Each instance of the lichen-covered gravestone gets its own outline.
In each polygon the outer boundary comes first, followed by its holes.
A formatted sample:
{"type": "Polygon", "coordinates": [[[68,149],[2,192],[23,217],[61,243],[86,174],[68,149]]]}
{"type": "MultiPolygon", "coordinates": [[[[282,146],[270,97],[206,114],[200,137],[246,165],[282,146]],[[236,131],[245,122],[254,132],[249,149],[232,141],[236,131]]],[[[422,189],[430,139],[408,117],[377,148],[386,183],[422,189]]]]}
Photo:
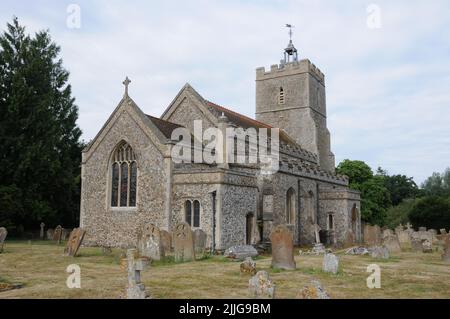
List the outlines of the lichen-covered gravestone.
{"type": "Polygon", "coordinates": [[[171,252],[172,248],[172,234],[166,230],[160,229],[160,232],[161,244],[163,248],[165,254],[167,254],[171,252]]]}
{"type": "Polygon", "coordinates": [[[6,228],[4,227],[0,227],[0,253],[4,252],[3,251],[4,244],[6,237],[8,233],[6,228]]]}
{"type": "Polygon", "coordinates": [[[256,273],[256,264],[251,257],[247,257],[240,265],[240,270],[241,274],[248,274],[255,275],[256,273]]]}
{"type": "Polygon", "coordinates": [[[401,252],[401,248],[400,243],[398,239],[397,235],[396,235],[392,233],[386,233],[386,235],[383,239],[383,245],[388,249],[390,253],[394,253],[401,252]]]}
{"type": "Polygon", "coordinates": [[[142,229],[139,235],[138,241],[139,245],[138,245],[141,255],[149,258],[153,260],[160,260],[164,257],[165,253],[161,242],[160,229],[153,224],[146,224],[142,229]]]}
{"type": "Polygon", "coordinates": [[[48,229],[46,233],[47,237],[47,240],[52,240],[53,238],[54,233],[54,229],[50,229],[52,228],[48,229]]]}
{"type": "Polygon", "coordinates": [[[53,241],[59,242],[58,243],[58,245],[61,241],[62,231],[62,227],[63,226],[59,225],[55,228],[55,230],[53,234],[53,241]]]}
{"type": "Polygon", "coordinates": [[[278,225],[272,232],[270,236],[271,243],[272,247],[272,268],[276,268],[288,270],[296,270],[296,264],[294,258],[294,254],[293,237],[291,233],[288,228],[284,225],[278,225]]]}
{"type": "Polygon", "coordinates": [[[422,241],[422,249],[423,253],[431,253],[433,252],[432,243],[430,240],[426,239],[422,241]]]}
{"type": "Polygon", "coordinates": [[[75,228],[70,234],[66,247],[64,251],[65,255],[73,257],[75,257],[80,247],[82,242],[85,235],[85,231],[81,228],[75,228]]]}
{"type": "Polygon", "coordinates": [[[323,259],[322,270],[325,272],[330,273],[337,274],[337,273],[339,269],[339,259],[336,255],[328,253],[326,254],[325,254],[323,259]]]}
{"type": "Polygon", "coordinates": [[[422,252],[422,241],[418,238],[413,237],[412,239],[411,237],[411,248],[413,252],[422,252]]]}
{"type": "Polygon", "coordinates": [[[194,244],[195,254],[196,258],[202,258],[205,256],[206,248],[207,235],[204,231],[200,229],[196,229],[193,234],[194,238],[194,244]]]}
{"type": "Polygon", "coordinates": [[[270,279],[269,274],[265,271],[258,271],[249,281],[249,290],[251,298],[263,298],[270,299],[274,298],[275,294],[275,286],[270,279]]]}
{"type": "Polygon", "coordinates": [[[373,225],[365,225],[364,230],[364,241],[367,245],[372,246],[381,244],[381,230],[379,226],[377,225],[371,226],[373,225]]]}
{"type": "Polygon", "coordinates": [[[193,237],[190,225],[184,222],[177,224],[174,230],[173,236],[173,240],[175,259],[176,262],[190,261],[195,259],[194,245],[193,241],[193,237]]]}
{"type": "Polygon", "coordinates": [[[389,259],[390,256],[389,251],[385,246],[375,246],[370,249],[371,251],[371,257],[377,259],[389,259]]]}
{"type": "Polygon", "coordinates": [[[319,281],[315,280],[311,280],[311,285],[307,286],[304,286],[302,290],[297,294],[297,299],[330,299],[330,297],[319,281]]]}
{"type": "Polygon", "coordinates": [[[61,239],[63,241],[68,239],[68,236],[70,236],[70,233],[73,231],[70,229],[63,228],[62,230],[61,239]]]}

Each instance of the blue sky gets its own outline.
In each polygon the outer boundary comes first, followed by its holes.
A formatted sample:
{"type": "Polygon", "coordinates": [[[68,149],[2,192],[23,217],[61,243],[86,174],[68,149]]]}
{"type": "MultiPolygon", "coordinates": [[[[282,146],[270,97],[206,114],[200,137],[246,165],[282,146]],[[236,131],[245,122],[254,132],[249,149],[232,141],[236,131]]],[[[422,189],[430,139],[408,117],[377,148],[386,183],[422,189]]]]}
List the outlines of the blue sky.
{"type": "Polygon", "coordinates": [[[346,158],[364,160],[373,168],[381,166],[391,173],[413,176],[418,184],[435,171],[443,171],[450,163],[450,3],[445,1],[304,1],[23,1],[0,0],[0,23],[3,29],[15,14],[30,32],[49,28],[54,40],[61,46],[64,65],[71,73],[70,81],[80,114],[78,123],[83,131],[83,138],[88,141],[97,133],[123,95],[122,81],[127,74],[131,79],[130,95],[146,113],[159,116],[187,81],[204,97],[254,118],[255,89],[255,69],[260,66],[268,67],[280,60],[288,39],[285,23],[295,24],[293,40],[302,58],[308,58],[326,74],[328,123],[332,136],[332,148],[338,162],[346,158]],[[67,28],[67,6],[74,3],[80,7],[81,28],[67,28]],[[372,13],[366,10],[373,3],[380,9],[381,28],[369,28],[366,21],[372,13]]]}

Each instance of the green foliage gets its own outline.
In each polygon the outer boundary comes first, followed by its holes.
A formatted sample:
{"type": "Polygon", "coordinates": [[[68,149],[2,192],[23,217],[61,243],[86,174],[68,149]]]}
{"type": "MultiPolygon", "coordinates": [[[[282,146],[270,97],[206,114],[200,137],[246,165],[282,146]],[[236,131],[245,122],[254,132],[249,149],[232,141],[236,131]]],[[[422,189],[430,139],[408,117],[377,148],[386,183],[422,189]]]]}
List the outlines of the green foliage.
{"type": "Polygon", "coordinates": [[[390,194],[390,199],[393,206],[400,204],[404,199],[415,198],[419,194],[419,190],[417,185],[414,181],[412,177],[408,177],[404,175],[394,175],[390,176],[388,175],[384,175],[385,181],[385,185],[388,190],[390,194]]]}
{"type": "Polygon", "coordinates": [[[425,194],[429,196],[441,196],[450,197],[450,168],[447,168],[442,174],[435,172],[422,184],[422,188],[425,194]]]}
{"type": "Polygon", "coordinates": [[[390,207],[386,212],[385,225],[393,230],[397,226],[401,224],[405,225],[405,224],[409,222],[409,214],[414,206],[418,200],[416,199],[405,199],[399,204],[395,206],[390,207]]]}
{"type": "Polygon", "coordinates": [[[415,228],[422,226],[429,228],[438,229],[444,227],[448,228],[450,224],[450,199],[441,197],[433,196],[429,196],[421,199],[416,203],[409,214],[409,219],[415,228]]]}
{"type": "Polygon", "coordinates": [[[14,18],[13,22],[7,25],[7,31],[0,35],[0,199],[0,224],[30,229],[38,228],[39,222],[44,221],[49,227],[60,223],[66,227],[76,226],[79,209],[81,149],[83,145],[79,141],[82,132],[77,126],[78,110],[71,95],[71,86],[67,83],[69,74],[62,66],[62,60],[58,58],[60,49],[51,39],[48,31],[40,31],[32,37],[25,33],[25,28],[19,25],[18,19],[14,18]]]}
{"type": "Polygon", "coordinates": [[[355,185],[356,187],[361,184],[369,180],[373,177],[373,171],[366,163],[362,161],[346,159],[337,165],[336,172],[339,174],[348,176],[350,185],[355,185]]]}

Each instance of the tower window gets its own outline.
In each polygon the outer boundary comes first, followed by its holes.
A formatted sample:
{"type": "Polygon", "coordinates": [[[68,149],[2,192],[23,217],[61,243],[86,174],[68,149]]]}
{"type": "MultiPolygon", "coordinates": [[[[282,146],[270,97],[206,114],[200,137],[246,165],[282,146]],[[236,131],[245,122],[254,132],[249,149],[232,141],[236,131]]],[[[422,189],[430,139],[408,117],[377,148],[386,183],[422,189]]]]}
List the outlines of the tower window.
{"type": "Polygon", "coordinates": [[[284,91],[282,87],[279,88],[278,100],[278,104],[281,105],[285,104],[285,95],[284,91]]]}
{"type": "Polygon", "coordinates": [[[185,221],[192,227],[200,227],[200,202],[197,200],[187,200],[185,203],[185,221]]]}

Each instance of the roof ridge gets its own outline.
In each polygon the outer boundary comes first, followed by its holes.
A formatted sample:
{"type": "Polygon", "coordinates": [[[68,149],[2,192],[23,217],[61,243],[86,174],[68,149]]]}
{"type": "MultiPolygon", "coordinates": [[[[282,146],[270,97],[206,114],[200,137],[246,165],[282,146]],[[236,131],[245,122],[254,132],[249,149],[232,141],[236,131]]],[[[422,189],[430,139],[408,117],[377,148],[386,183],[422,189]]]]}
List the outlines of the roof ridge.
{"type": "Polygon", "coordinates": [[[205,101],[213,106],[220,108],[237,116],[244,118],[248,120],[262,125],[262,126],[266,126],[268,128],[273,128],[273,127],[267,124],[254,119],[240,113],[234,111],[228,108],[222,106],[210,101],[205,99],[205,101]]]}

